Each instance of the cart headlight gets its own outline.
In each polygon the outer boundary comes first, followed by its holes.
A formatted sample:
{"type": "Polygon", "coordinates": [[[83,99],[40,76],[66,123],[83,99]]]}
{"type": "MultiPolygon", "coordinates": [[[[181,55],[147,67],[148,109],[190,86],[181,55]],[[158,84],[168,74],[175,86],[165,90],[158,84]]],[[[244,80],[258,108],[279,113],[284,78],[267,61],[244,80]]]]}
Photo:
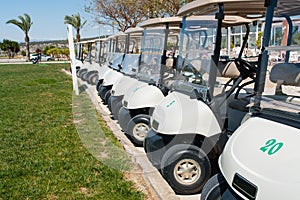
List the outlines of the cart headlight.
{"type": "Polygon", "coordinates": [[[153,120],[152,125],[153,129],[157,130],[159,126],[159,122],[158,122],[155,120],[153,120]]]}
{"type": "Polygon", "coordinates": [[[234,177],[233,182],[232,184],[234,188],[246,197],[251,200],[255,200],[257,192],[257,186],[252,183],[245,178],[238,174],[235,174],[234,177]]]}

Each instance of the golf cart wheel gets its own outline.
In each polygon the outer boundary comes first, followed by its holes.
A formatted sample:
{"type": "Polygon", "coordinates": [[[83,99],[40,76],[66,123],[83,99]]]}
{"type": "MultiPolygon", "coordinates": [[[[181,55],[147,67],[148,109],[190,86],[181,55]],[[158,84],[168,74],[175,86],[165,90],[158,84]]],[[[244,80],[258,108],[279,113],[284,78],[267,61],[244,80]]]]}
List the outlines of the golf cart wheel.
{"type": "Polygon", "coordinates": [[[90,82],[90,84],[95,85],[97,84],[98,75],[96,74],[93,75],[89,78],[90,82]]]}
{"type": "Polygon", "coordinates": [[[209,179],[203,188],[201,195],[201,200],[210,200],[212,199],[217,200],[221,200],[222,195],[226,190],[229,187],[225,179],[221,173],[217,173],[219,174],[216,174],[209,179]]]}
{"type": "Polygon", "coordinates": [[[147,115],[143,114],[139,114],[130,120],[127,127],[127,133],[130,137],[135,146],[143,146],[143,143],[145,138],[147,134],[150,129],[150,117],[147,115]]]}
{"type": "Polygon", "coordinates": [[[209,160],[206,154],[203,150],[196,146],[188,144],[178,144],[168,149],[162,158],[161,165],[161,171],[163,176],[177,194],[193,194],[201,191],[204,185],[210,177],[211,173],[211,165],[209,160]]]}

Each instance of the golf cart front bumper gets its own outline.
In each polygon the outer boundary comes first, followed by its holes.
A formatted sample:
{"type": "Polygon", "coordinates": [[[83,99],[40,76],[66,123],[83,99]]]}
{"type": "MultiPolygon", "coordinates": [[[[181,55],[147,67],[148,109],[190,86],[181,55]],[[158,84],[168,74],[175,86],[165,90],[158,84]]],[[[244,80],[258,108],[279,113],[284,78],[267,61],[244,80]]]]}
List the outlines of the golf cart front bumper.
{"type": "MultiPolygon", "coordinates": [[[[108,102],[109,108],[111,112],[114,111],[115,108],[118,103],[122,101],[124,95],[118,96],[113,96],[113,90],[112,93],[111,97],[110,97],[108,102]]],[[[119,114],[117,113],[111,113],[115,116],[116,116],[119,114]]]]}
{"type": "Polygon", "coordinates": [[[131,116],[130,111],[126,108],[123,106],[120,110],[118,114],[118,118],[119,124],[122,130],[125,132],[127,131],[127,126],[132,117],[131,116]]]}
{"type": "Polygon", "coordinates": [[[167,150],[167,146],[168,142],[166,141],[170,141],[175,137],[171,136],[163,135],[156,132],[155,130],[151,129],[148,133],[144,140],[144,149],[149,160],[152,164],[152,165],[158,169],[160,169],[161,164],[161,160],[164,154],[167,150]]]}
{"type": "Polygon", "coordinates": [[[101,85],[98,92],[98,96],[103,100],[105,99],[105,96],[108,91],[112,88],[112,85],[109,85],[105,86],[101,85]]]}

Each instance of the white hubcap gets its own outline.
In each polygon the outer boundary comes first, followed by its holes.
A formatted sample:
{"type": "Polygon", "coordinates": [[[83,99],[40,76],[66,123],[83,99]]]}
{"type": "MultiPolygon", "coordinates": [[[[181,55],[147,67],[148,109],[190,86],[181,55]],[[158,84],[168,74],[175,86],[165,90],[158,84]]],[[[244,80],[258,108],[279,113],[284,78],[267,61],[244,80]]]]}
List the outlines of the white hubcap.
{"type": "Polygon", "coordinates": [[[147,134],[149,130],[149,126],[143,123],[138,123],[134,126],[133,131],[133,135],[137,140],[142,141],[143,141],[147,134]]]}
{"type": "Polygon", "coordinates": [[[180,160],[176,165],[174,169],[174,176],[177,181],[181,184],[186,185],[190,185],[196,182],[200,177],[201,173],[201,169],[199,163],[192,159],[182,159],[184,160],[180,160]]]}

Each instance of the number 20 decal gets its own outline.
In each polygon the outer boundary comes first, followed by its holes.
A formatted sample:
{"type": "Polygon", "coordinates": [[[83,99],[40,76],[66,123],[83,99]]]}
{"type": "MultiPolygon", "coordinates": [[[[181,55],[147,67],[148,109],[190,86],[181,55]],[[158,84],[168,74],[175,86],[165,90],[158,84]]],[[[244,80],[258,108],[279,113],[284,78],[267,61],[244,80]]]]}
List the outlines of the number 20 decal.
{"type": "Polygon", "coordinates": [[[259,149],[263,152],[265,152],[269,155],[272,155],[276,153],[283,147],[283,143],[281,142],[277,142],[276,139],[271,139],[267,141],[264,146],[263,146],[259,149]]]}

